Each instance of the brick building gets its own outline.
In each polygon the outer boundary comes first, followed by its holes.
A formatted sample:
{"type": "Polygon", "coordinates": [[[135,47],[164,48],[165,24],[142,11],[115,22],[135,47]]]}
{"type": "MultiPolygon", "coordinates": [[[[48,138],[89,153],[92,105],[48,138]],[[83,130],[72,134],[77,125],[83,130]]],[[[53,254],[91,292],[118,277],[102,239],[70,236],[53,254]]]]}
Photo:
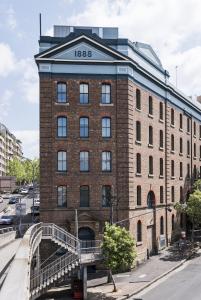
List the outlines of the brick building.
{"type": "Polygon", "coordinates": [[[40,129],[41,189],[41,221],[54,222],[75,233],[75,208],[78,213],[79,237],[85,239],[99,239],[102,235],[105,221],[109,221],[113,209],[113,222],[124,221],[120,223],[127,227],[136,239],[139,259],[146,257],[147,251],[152,252],[156,247],[161,248],[171,239],[173,229],[178,221],[182,224],[183,219],[178,220],[172,205],[177,201],[185,201],[194,180],[200,173],[201,161],[201,104],[187,97],[170,84],[168,71],[164,70],[160,61],[150,45],[131,41],[118,37],[118,28],[54,26],[54,37],[41,36],[39,43],[40,49],[35,58],[39,70],[40,84],[40,129]]]}

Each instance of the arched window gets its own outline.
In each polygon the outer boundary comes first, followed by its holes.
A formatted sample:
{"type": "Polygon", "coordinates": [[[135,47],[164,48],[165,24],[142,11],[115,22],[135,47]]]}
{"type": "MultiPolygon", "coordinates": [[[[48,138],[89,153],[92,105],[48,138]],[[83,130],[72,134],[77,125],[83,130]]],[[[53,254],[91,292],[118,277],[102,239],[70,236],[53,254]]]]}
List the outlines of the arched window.
{"type": "Polygon", "coordinates": [[[57,82],[57,102],[60,103],[66,103],[67,101],[67,87],[66,83],[59,82],[58,84],[57,82]]]}
{"type": "Polygon", "coordinates": [[[194,143],[194,157],[196,157],[196,143],[194,143]]]}
{"type": "Polygon", "coordinates": [[[109,84],[102,84],[102,88],[101,101],[102,104],[110,104],[111,102],[111,85],[109,84]]]}
{"type": "Polygon", "coordinates": [[[194,166],[193,172],[194,176],[194,180],[195,179],[197,178],[197,169],[195,164],[194,166]]]}
{"type": "Polygon", "coordinates": [[[89,118],[87,117],[80,117],[80,137],[85,138],[89,137],[89,118]]]}
{"type": "Polygon", "coordinates": [[[67,137],[67,117],[61,116],[59,117],[57,117],[57,136],[61,138],[62,137],[67,137]]]}
{"type": "Polygon", "coordinates": [[[175,225],[175,221],[174,214],[172,216],[172,232],[174,229],[175,225]]]}
{"type": "Polygon", "coordinates": [[[136,158],[136,172],[137,174],[141,174],[141,154],[139,153],[137,153],[136,158]]]}
{"type": "Polygon", "coordinates": [[[174,109],[171,109],[171,125],[174,125],[174,109]]]}
{"type": "Polygon", "coordinates": [[[174,135],[172,133],[171,138],[171,151],[174,151],[175,147],[174,146],[174,135]]]}
{"type": "Polygon", "coordinates": [[[102,120],[102,137],[108,138],[111,137],[111,118],[109,117],[103,117],[102,120]]]}
{"type": "Polygon", "coordinates": [[[89,91],[88,93],[89,88],[87,83],[81,83],[80,86],[80,104],[88,104],[89,102],[89,91]]]}
{"type": "Polygon", "coordinates": [[[161,216],[160,221],[160,234],[163,235],[164,233],[164,220],[163,216],[161,216]]]}
{"type": "Polygon", "coordinates": [[[149,114],[152,115],[153,115],[153,100],[151,96],[149,96],[149,114]]]}
{"type": "Polygon", "coordinates": [[[187,132],[190,133],[190,118],[187,118],[187,132]]]}
{"type": "Polygon", "coordinates": [[[67,156],[66,151],[58,151],[57,154],[57,171],[62,172],[68,171],[67,170],[67,156]]]}
{"type": "Polygon", "coordinates": [[[175,176],[174,167],[174,160],[171,160],[171,177],[174,177],[175,176]]]}
{"type": "Polygon", "coordinates": [[[142,224],[140,220],[137,222],[137,242],[141,242],[142,240],[142,224]]]}
{"type": "Polygon", "coordinates": [[[164,175],[163,166],[163,158],[160,158],[160,176],[163,176],[164,175]]]}
{"type": "Polygon", "coordinates": [[[201,158],[201,145],[200,147],[200,160],[201,158]]]}
{"type": "Polygon", "coordinates": [[[160,203],[163,203],[164,201],[164,191],[163,186],[160,186],[160,203]]]}
{"type": "Polygon", "coordinates": [[[180,154],[184,153],[183,152],[183,140],[184,139],[180,138],[180,154]]]}
{"type": "Polygon", "coordinates": [[[87,185],[82,185],[84,186],[80,186],[80,207],[89,207],[89,186],[87,185]]]}
{"type": "Polygon", "coordinates": [[[159,116],[160,120],[163,120],[163,104],[161,101],[159,104],[159,116]]]}
{"type": "Polygon", "coordinates": [[[136,141],[140,142],[141,140],[141,125],[140,121],[136,121],[136,141]]]}
{"type": "Polygon", "coordinates": [[[199,137],[201,140],[201,125],[199,125],[199,137]]]}
{"type": "Polygon", "coordinates": [[[180,186],[180,202],[183,203],[183,188],[184,187],[180,186]]]}
{"type": "Polygon", "coordinates": [[[139,89],[136,89],[136,108],[139,110],[141,110],[141,93],[139,89]]]}
{"type": "Polygon", "coordinates": [[[149,191],[148,195],[147,196],[147,207],[151,209],[152,208],[154,207],[155,203],[155,196],[153,191],[149,191]]]}
{"type": "Polygon", "coordinates": [[[175,191],[174,186],[171,186],[171,201],[174,202],[175,200],[175,191]]]}
{"type": "Polygon", "coordinates": [[[183,117],[181,113],[180,114],[180,129],[183,129],[183,117]]]}
{"type": "Polygon", "coordinates": [[[187,167],[187,177],[189,180],[190,176],[190,164],[188,162],[187,167]]]}
{"type": "Polygon", "coordinates": [[[180,178],[183,178],[183,164],[184,163],[180,162],[180,178]]]}
{"type": "Polygon", "coordinates": [[[194,122],[194,136],[196,136],[196,122],[194,122]]]}
{"type": "Polygon", "coordinates": [[[163,148],[163,130],[160,130],[159,137],[160,135],[159,142],[159,146],[162,150],[163,148]]]}
{"type": "Polygon", "coordinates": [[[137,205],[140,206],[141,204],[141,187],[139,184],[137,187],[137,205]]]}
{"type": "Polygon", "coordinates": [[[189,157],[190,153],[190,141],[188,139],[187,144],[187,154],[189,157]]]}
{"type": "Polygon", "coordinates": [[[149,156],[149,175],[153,175],[153,157],[151,156],[149,156]]]}
{"type": "Polygon", "coordinates": [[[149,126],[149,145],[153,145],[153,127],[151,126],[149,126]]]}

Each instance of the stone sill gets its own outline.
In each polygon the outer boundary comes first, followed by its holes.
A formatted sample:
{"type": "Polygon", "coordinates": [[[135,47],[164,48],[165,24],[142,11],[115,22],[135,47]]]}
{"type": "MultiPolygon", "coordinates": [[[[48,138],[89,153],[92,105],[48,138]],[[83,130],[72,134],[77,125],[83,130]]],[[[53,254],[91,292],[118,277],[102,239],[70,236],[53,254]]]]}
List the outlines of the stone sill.
{"type": "Polygon", "coordinates": [[[153,148],[153,144],[148,144],[148,146],[149,148],[153,148]]]}
{"type": "Polygon", "coordinates": [[[164,175],[159,175],[159,179],[164,179],[164,175]]]}
{"type": "Polygon", "coordinates": [[[173,181],[176,177],[175,176],[171,176],[171,178],[173,181]]]}
{"type": "Polygon", "coordinates": [[[134,174],[137,176],[135,177],[142,177],[142,175],[143,174],[139,173],[134,174]]]}
{"type": "Polygon", "coordinates": [[[149,113],[148,116],[149,118],[153,119],[155,117],[153,115],[149,113]]]}
{"type": "Polygon", "coordinates": [[[171,150],[170,152],[171,154],[175,154],[175,150],[171,150]]]}
{"type": "Polygon", "coordinates": [[[149,179],[150,178],[154,178],[154,175],[152,174],[148,174],[149,179]]]}
{"type": "Polygon", "coordinates": [[[180,151],[179,156],[183,156],[183,152],[182,154],[180,151]]]}
{"type": "Polygon", "coordinates": [[[183,132],[183,128],[179,128],[179,131],[182,132],[183,132]]]}
{"type": "Polygon", "coordinates": [[[159,147],[160,152],[161,151],[164,151],[164,148],[163,147],[159,147]]]}
{"type": "Polygon", "coordinates": [[[183,177],[179,177],[179,180],[183,180],[183,177]]]}
{"type": "Polygon", "coordinates": [[[141,145],[143,143],[140,141],[136,140],[135,143],[137,145],[141,145]]]}
{"type": "Polygon", "coordinates": [[[70,105],[69,102],[55,102],[55,106],[56,105],[69,106],[70,105]]]}
{"type": "Polygon", "coordinates": [[[115,105],[112,103],[107,103],[109,104],[105,103],[99,103],[99,106],[106,106],[111,107],[115,105]]]}
{"type": "Polygon", "coordinates": [[[136,246],[139,247],[137,246],[142,246],[143,244],[143,242],[141,240],[140,242],[136,242],[136,246]]]}
{"type": "Polygon", "coordinates": [[[174,124],[170,124],[170,127],[175,128],[175,125],[174,124]]]}
{"type": "Polygon", "coordinates": [[[159,119],[160,124],[161,123],[164,123],[164,120],[163,119],[159,119]]]}
{"type": "Polygon", "coordinates": [[[141,112],[141,109],[135,108],[136,111],[141,112]]]}

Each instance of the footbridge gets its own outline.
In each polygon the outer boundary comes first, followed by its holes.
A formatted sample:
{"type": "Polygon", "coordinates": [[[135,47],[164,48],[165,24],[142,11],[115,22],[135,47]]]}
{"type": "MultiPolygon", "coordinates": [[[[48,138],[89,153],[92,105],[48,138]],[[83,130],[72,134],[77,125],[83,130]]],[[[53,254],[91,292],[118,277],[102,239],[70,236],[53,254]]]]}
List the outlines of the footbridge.
{"type": "MultiPolygon", "coordinates": [[[[73,271],[82,269],[83,287],[83,299],[87,299],[86,283],[87,275],[86,266],[96,261],[101,259],[101,242],[96,240],[90,242],[88,241],[82,241],[62,228],[52,223],[39,223],[31,226],[25,233],[22,239],[17,239],[18,243],[15,248],[15,251],[7,264],[7,269],[4,268],[0,274],[3,276],[0,287],[0,299],[19,300],[33,300],[46,293],[56,283],[61,282],[62,278],[70,277],[73,271]],[[65,253],[59,257],[56,257],[53,261],[47,259],[45,263],[40,263],[40,245],[41,241],[46,239],[50,240],[64,249],[66,249],[65,253]]],[[[12,227],[7,230],[0,232],[0,256],[4,246],[10,249],[16,241],[11,241],[15,235],[15,231],[12,227]]]]}

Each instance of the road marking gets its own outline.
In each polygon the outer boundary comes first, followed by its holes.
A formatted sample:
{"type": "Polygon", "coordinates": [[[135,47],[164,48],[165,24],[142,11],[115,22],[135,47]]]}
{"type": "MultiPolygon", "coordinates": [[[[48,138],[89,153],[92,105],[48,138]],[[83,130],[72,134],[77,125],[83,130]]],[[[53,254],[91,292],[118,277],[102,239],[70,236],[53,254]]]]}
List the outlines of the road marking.
{"type": "Polygon", "coordinates": [[[139,278],[143,278],[147,276],[147,274],[143,274],[139,276],[139,278]]]}
{"type": "Polygon", "coordinates": [[[116,275],[116,277],[129,277],[131,275],[129,274],[124,274],[120,275],[116,275]]]}

